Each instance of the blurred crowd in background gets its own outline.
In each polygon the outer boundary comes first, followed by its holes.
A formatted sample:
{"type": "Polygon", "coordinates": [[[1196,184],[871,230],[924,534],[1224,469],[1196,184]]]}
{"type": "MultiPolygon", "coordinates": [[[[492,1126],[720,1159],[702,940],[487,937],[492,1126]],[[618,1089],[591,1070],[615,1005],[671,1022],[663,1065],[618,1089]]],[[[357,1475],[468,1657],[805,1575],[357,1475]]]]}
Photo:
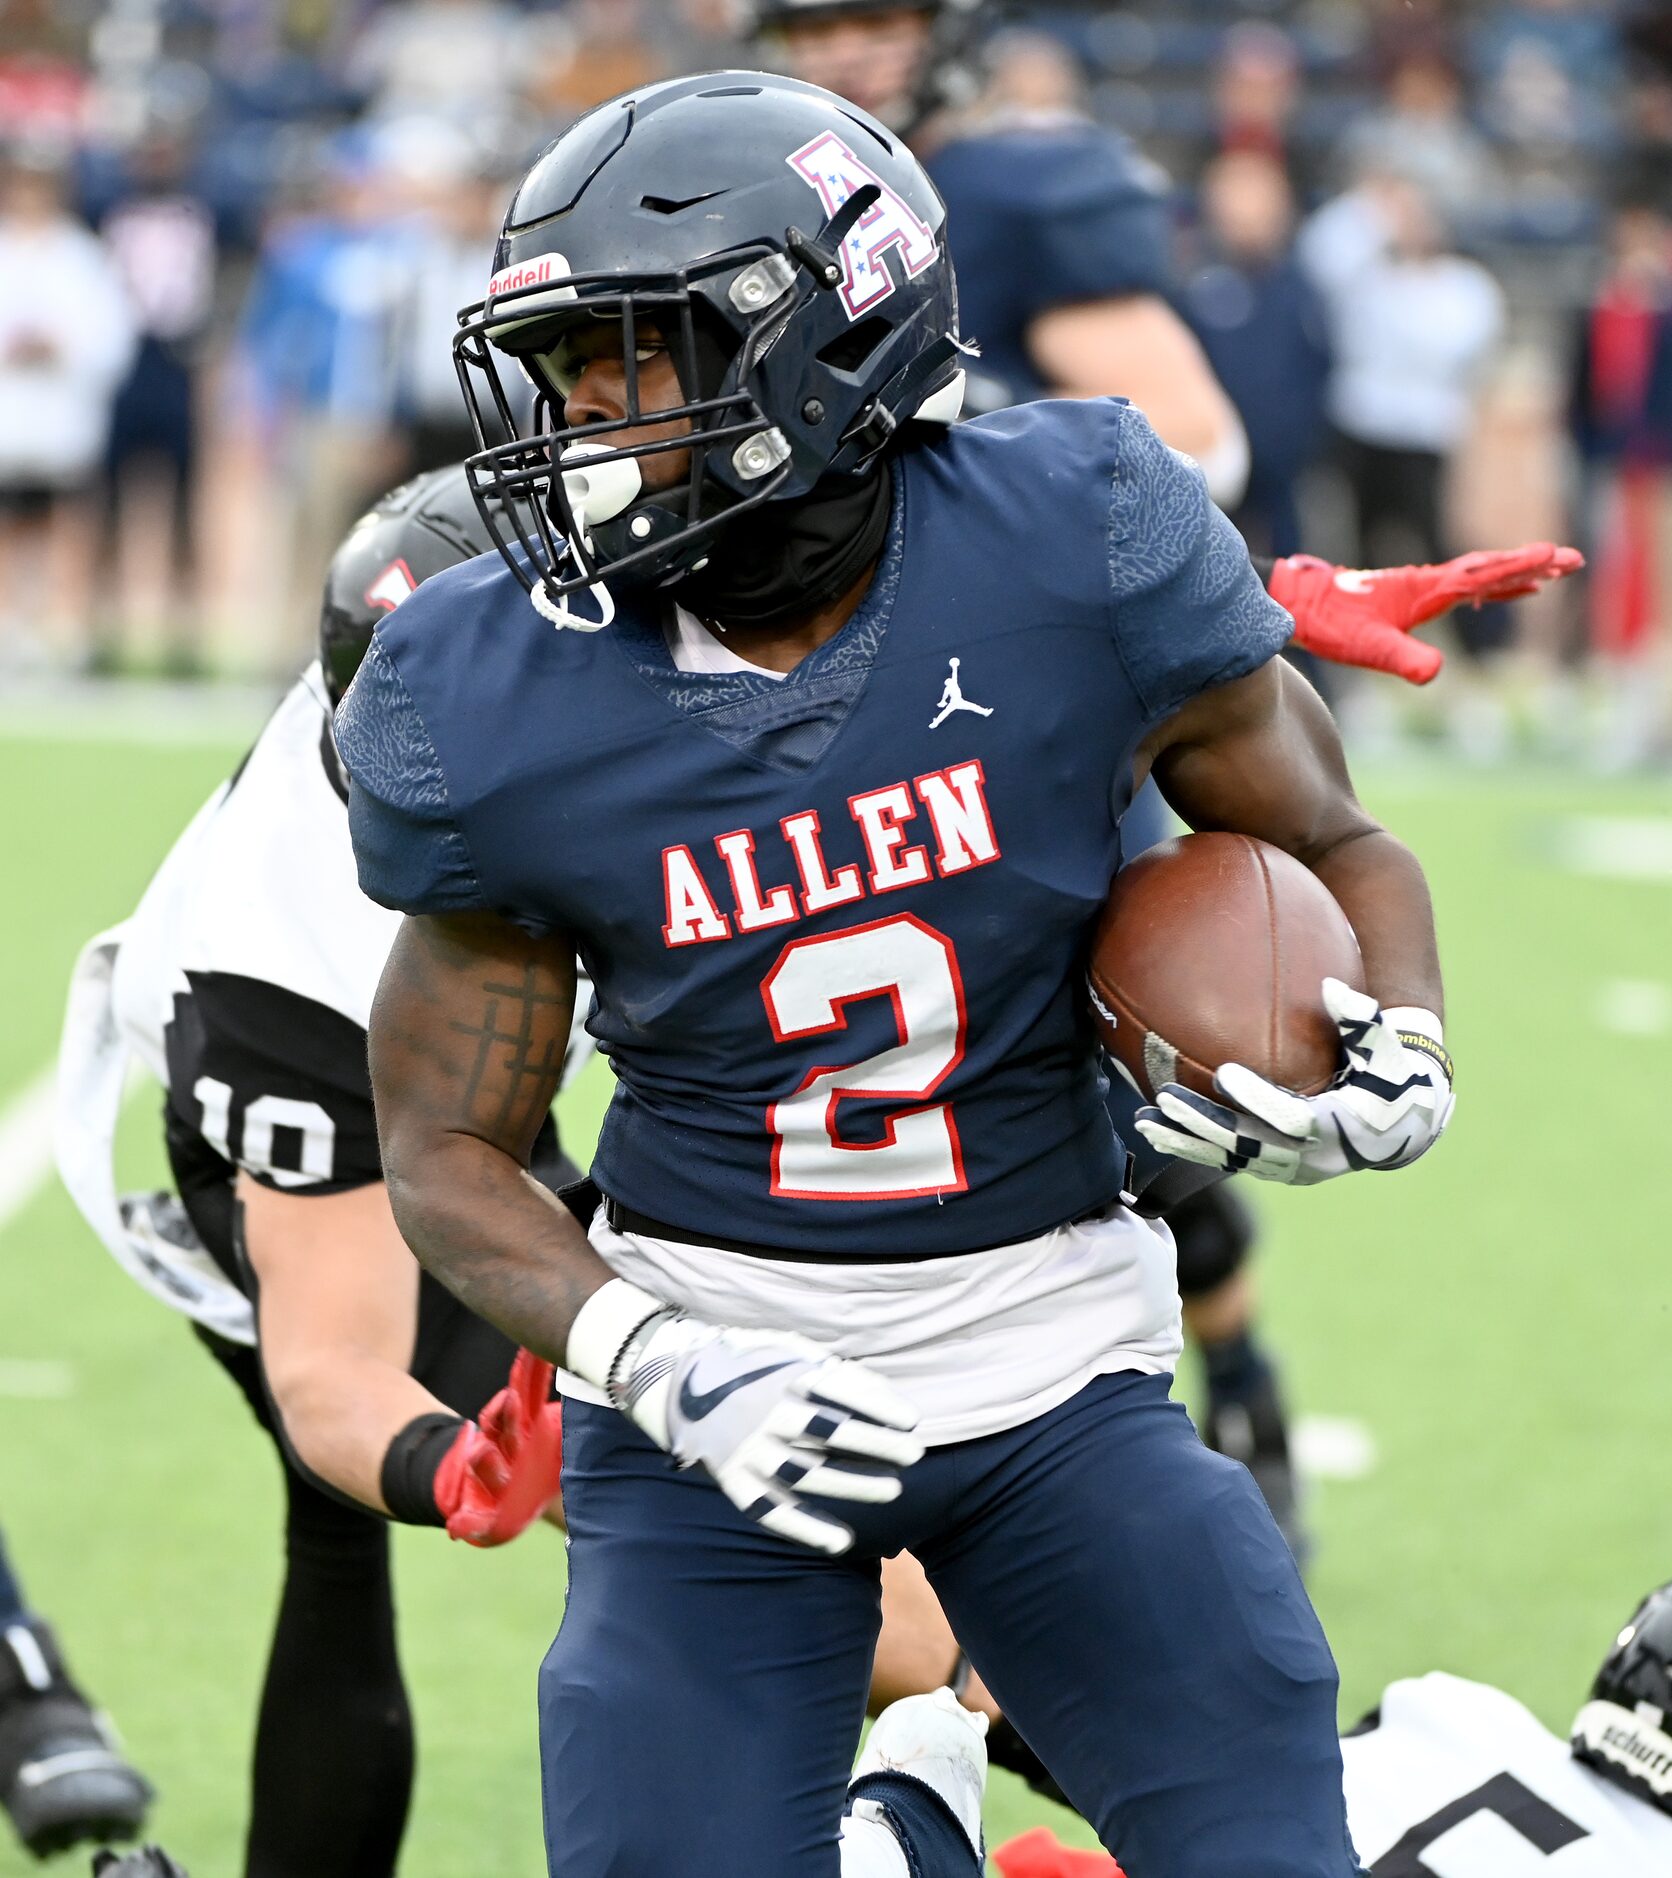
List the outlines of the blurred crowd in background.
{"type": "MultiPolygon", "coordinates": [[[[1642,0],[1148,0],[1120,4],[1010,3],[991,51],[989,109],[1087,113],[1127,133],[1167,172],[1176,206],[1179,304],[1244,418],[1254,467],[1239,521],[1256,547],[1376,566],[1547,536],[1584,547],[1590,572],[1532,603],[1454,620],[1452,660],[1431,694],[1360,684],[1338,702],[1360,742],[1442,739],[1478,762],[1526,751],[1621,767],[1672,761],[1672,7],[1642,0]]],[[[401,474],[454,460],[472,447],[449,348],[456,308],[480,295],[509,182],[535,149],[593,103],[662,74],[752,61],[741,0],[359,0],[0,0],[0,683],[26,672],[278,673],[309,645],[323,564],[354,514],[401,474]]]]}

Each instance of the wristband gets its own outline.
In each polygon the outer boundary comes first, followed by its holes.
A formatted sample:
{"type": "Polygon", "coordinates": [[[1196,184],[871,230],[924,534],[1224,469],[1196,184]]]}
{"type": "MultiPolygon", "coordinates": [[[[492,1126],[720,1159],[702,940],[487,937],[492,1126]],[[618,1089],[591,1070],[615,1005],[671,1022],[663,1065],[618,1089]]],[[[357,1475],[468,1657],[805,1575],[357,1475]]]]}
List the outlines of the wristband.
{"type": "Polygon", "coordinates": [[[392,1518],[402,1524],[444,1527],[447,1519],[436,1502],[436,1479],[442,1465],[468,1421],[455,1414],[438,1411],[420,1415],[403,1427],[391,1440],[382,1463],[379,1480],[381,1494],[392,1518]]]}
{"type": "Polygon", "coordinates": [[[1405,1046],[1427,1056],[1439,1066],[1450,1085],[1455,1082],[1452,1060],[1444,1047],[1441,1021],[1434,1012],[1418,1007],[1386,1008],[1384,1015],[1405,1046]]]}
{"type": "Polygon", "coordinates": [[[617,1400],[616,1389],[622,1354],[650,1320],[670,1313],[673,1307],[621,1278],[611,1278],[584,1302],[571,1325],[562,1367],[617,1400]]]}

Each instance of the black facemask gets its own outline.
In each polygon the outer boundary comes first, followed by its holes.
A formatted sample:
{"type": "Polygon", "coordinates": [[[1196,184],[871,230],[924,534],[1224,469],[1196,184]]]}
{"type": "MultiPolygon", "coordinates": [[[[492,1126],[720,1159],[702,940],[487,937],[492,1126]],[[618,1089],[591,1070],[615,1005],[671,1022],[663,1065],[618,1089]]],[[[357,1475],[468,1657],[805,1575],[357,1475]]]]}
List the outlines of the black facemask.
{"type": "Polygon", "coordinates": [[[771,504],[741,516],[718,533],[710,564],[680,580],[673,590],[680,603],[703,617],[722,624],[767,625],[828,603],[846,591],[882,550],[891,514],[891,479],[885,465],[866,477],[822,484],[798,501],[771,504]]]}

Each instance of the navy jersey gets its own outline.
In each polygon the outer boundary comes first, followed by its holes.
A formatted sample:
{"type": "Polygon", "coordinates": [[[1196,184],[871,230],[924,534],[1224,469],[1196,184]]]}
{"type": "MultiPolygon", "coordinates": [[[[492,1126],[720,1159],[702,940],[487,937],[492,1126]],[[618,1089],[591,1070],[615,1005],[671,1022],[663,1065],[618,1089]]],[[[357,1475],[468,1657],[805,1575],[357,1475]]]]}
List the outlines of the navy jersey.
{"type": "Polygon", "coordinates": [[[416,913],[488,908],[529,928],[571,933],[597,987],[591,1028],[619,1077],[592,1172],[623,1204],[696,1234],[816,1256],[912,1257],[1012,1243],[1109,1204],[1124,1171],[1079,990],[1083,948],[1115,867],[1134,749],[1149,727],[1204,688],[1247,672],[1275,654],[1290,630],[1192,464],[1161,444],[1140,414],[1117,401],[1034,403],[951,430],[895,459],[891,535],[856,613],[786,679],[676,670],[657,615],[625,605],[607,632],[554,631],[493,556],[439,574],[384,622],[337,719],[361,883],[372,899],[416,913]]]}
{"type": "Polygon", "coordinates": [[[1037,316],[1057,306],[1110,297],[1171,292],[1171,235],[1166,176],[1125,138],[1085,119],[1066,116],[996,122],[931,151],[925,165],[947,205],[947,235],[958,269],[961,331],[981,348],[972,372],[972,398],[986,409],[1049,392],[1027,350],[1027,328],[1037,316]]]}

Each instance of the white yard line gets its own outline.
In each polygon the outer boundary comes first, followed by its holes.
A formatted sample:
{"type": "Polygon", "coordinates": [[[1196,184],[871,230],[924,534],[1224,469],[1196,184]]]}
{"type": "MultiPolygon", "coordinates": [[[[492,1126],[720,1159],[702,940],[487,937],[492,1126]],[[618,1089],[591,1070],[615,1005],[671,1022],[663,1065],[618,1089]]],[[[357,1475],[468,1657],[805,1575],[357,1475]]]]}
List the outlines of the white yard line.
{"type": "Polygon", "coordinates": [[[279,694],[278,686],[232,682],[176,686],[149,680],[95,685],[23,681],[7,686],[7,696],[0,706],[0,737],[61,743],[127,743],[164,747],[225,747],[250,740],[268,716],[279,694]]]}
{"type": "MultiPolygon", "coordinates": [[[[32,1200],[53,1174],[54,1070],[49,1065],[0,1111],[0,1233],[32,1200]]],[[[77,1384],[74,1367],[64,1361],[0,1357],[0,1399],[58,1400],[74,1395],[77,1384]]]]}
{"type": "Polygon", "coordinates": [[[1376,1441],[1367,1424],[1355,1418],[1319,1415],[1301,1415],[1291,1429],[1291,1453],[1302,1476],[1316,1480],[1352,1481],[1364,1478],[1374,1471],[1379,1459],[1376,1441]]]}
{"type": "Polygon", "coordinates": [[[1672,818],[1647,816],[1635,817],[1579,816],[1559,821],[1554,828],[1555,862],[1565,870],[1584,877],[1642,881],[1672,881],[1672,818]]]}
{"type": "Polygon", "coordinates": [[[1606,981],[1598,987],[1595,1004],[1597,1019],[1601,1026],[1615,1034],[1643,1038],[1660,1038],[1672,1030],[1672,988],[1658,981],[1619,979],[1606,981]]]}
{"type": "Polygon", "coordinates": [[[0,1399],[45,1400],[62,1400],[74,1395],[77,1385],[76,1371],[70,1363],[60,1361],[0,1358],[0,1399]]]}
{"type": "Polygon", "coordinates": [[[27,1206],[54,1170],[53,1123],[54,1101],[54,1071],[50,1064],[0,1110],[0,1231],[27,1206]]]}

